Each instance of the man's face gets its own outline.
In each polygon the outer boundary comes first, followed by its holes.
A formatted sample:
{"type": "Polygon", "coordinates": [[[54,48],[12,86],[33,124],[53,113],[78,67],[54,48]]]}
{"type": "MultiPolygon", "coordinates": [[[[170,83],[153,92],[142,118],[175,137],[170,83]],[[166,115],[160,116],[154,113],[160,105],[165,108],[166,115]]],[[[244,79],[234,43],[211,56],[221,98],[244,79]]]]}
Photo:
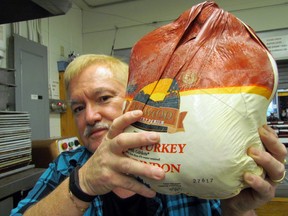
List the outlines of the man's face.
{"type": "Polygon", "coordinates": [[[125,94],[125,87],[115,79],[112,72],[104,66],[92,65],[85,69],[77,76],[72,79],[70,83],[69,88],[71,107],[74,114],[77,128],[82,141],[89,151],[94,152],[100,144],[107,132],[113,120],[122,114],[122,111],[125,94]]]}

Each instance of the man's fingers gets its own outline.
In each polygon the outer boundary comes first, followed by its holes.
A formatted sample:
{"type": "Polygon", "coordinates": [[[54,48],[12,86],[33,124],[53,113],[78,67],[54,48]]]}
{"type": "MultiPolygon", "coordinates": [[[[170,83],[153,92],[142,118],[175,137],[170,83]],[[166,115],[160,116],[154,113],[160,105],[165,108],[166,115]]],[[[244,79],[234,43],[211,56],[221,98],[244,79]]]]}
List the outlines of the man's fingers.
{"type": "Polygon", "coordinates": [[[154,132],[142,132],[140,133],[123,133],[113,139],[110,146],[111,151],[117,154],[120,154],[127,151],[129,149],[135,148],[143,146],[152,145],[156,144],[160,142],[160,136],[158,133],[154,132]]]}
{"type": "Polygon", "coordinates": [[[119,160],[114,163],[113,167],[115,167],[116,171],[122,173],[130,175],[146,177],[151,179],[160,180],[164,178],[165,177],[165,173],[163,169],[159,167],[140,162],[128,157],[121,157],[123,158],[119,158],[119,160]]]}
{"type": "Polygon", "coordinates": [[[250,173],[245,173],[244,176],[244,181],[255,191],[254,194],[254,198],[258,197],[257,198],[260,202],[264,203],[272,199],[275,193],[276,187],[270,184],[269,181],[267,181],[261,177],[250,173]]]}
{"type": "Polygon", "coordinates": [[[156,192],[149,188],[145,185],[137,181],[135,178],[128,175],[123,174],[122,176],[117,179],[116,187],[120,187],[130,191],[132,191],[136,193],[145,197],[150,198],[154,197],[156,194],[156,192]]]}
{"type": "Polygon", "coordinates": [[[260,128],[259,129],[260,138],[262,142],[265,146],[266,150],[271,153],[272,157],[273,156],[282,163],[284,160],[287,154],[287,150],[284,144],[282,144],[273,130],[273,129],[266,125],[260,128]]]}
{"type": "Polygon", "coordinates": [[[133,110],[122,115],[114,120],[107,134],[107,138],[109,139],[113,139],[116,136],[123,132],[123,130],[131,124],[135,122],[140,119],[140,118],[143,114],[144,113],[140,110],[133,110]]]}
{"type": "Polygon", "coordinates": [[[250,155],[259,166],[263,167],[267,174],[271,179],[279,179],[282,177],[285,170],[285,167],[283,163],[273,157],[272,156],[269,152],[262,151],[252,147],[248,150],[249,157],[250,155]]]}
{"type": "Polygon", "coordinates": [[[282,178],[284,174],[285,168],[284,161],[286,157],[287,153],[287,150],[284,144],[281,143],[278,138],[273,129],[266,125],[260,128],[259,127],[259,132],[261,140],[265,146],[267,152],[258,150],[254,148],[253,147],[248,150],[248,154],[254,159],[257,164],[263,167],[270,179],[274,180],[274,181],[282,178]]]}

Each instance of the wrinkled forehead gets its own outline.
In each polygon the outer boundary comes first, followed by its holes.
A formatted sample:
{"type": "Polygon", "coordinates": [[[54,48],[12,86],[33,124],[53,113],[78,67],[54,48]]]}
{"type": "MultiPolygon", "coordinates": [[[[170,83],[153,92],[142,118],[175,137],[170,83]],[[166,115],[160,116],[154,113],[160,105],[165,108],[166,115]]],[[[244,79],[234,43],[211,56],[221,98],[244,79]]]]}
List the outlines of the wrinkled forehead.
{"type": "Polygon", "coordinates": [[[64,80],[65,84],[66,92],[69,98],[69,90],[71,81],[80,78],[88,78],[87,74],[84,76],[82,76],[84,73],[91,73],[90,76],[94,76],[110,78],[117,81],[121,85],[126,88],[128,77],[128,66],[127,64],[116,59],[111,57],[103,56],[88,55],[84,55],[77,58],[68,65],[64,74],[64,80]],[[95,75],[95,70],[97,70],[97,75],[95,75]]]}
{"type": "Polygon", "coordinates": [[[79,93],[85,91],[86,93],[92,91],[93,91],[97,88],[102,89],[115,89],[115,88],[119,89],[123,87],[126,87],[116,75],[117,74],[110,69],[110,68],[103,65],[91,65],[84,69],[70,80],[70,84],[68,88],[68,95],[71,100],[71,96],[79,93]]]}
{"type": "Polygon", "coordinates": [[[108,67],[104,65],[95,65],[95,66],[94,68],[92,64],[90,67],[86,68],[86,72],[87,71],[89,72],[91,69],[91,73],[94,73],[94,75],[99,77],[102,78],[116,78],[116,72],[114,72],[108,67]]]}
{"type": "Polygon", "coordinates": [[[114,74],[109,68],[104,65],[91,65],[84,68],[80,71],[73,77],[71,78],[70,82],[70,86],[88,85],[89,84],[95,85],[102,82],[108,82],[111,80],[117,80],[117,79],[114,74]]]}

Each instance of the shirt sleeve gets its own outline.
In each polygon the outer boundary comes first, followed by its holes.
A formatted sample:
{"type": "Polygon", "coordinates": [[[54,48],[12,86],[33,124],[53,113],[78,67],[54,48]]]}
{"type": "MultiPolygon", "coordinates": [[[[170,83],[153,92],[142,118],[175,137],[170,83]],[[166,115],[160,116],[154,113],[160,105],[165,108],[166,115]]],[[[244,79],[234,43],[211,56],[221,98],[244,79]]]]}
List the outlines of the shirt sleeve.
{"type": "Polygon", "coordinates": [[[49,167],[40,177],[33,188],[28,194],[26,198],[25,198],[19,202],[17,207],[13,209],[12,210],[10,215],[13,216],[17,216],[21,215],[32,205],[38,202],[56,188],[67,176],[64,175],[56,169],[56,165],[54,162],[49,165],[49,167]]]}
{"type": "Polygon", "coordinates": [[[83,146],[71,151],[63,152],[53,161],[40,177],[33,188],[28,194],[26,198],[25,198],[19,202],[17,207],[12,210],[10,216],[19,216],[23,214],[28,208],[38,202],[47,195],[51,192],[69,176],[70,172],[78,165],[83,165],[89,158],[92,154],[83,146]]]}

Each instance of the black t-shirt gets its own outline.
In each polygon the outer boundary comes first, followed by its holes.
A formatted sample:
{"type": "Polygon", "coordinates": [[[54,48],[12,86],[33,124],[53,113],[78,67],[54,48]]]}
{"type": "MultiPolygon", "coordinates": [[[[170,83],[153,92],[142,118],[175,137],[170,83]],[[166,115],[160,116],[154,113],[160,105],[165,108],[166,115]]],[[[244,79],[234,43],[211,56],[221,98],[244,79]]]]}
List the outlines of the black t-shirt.
{"type": "Polygon", "coordinates": [[[109,193],[102,196],[103,200],[103,212],[104,216],[145,216],[154,215],[156,208],[155,203],[151,202],[152,200],[136,194],[128,198],[122,199],[112,192],[109,193]]]}

